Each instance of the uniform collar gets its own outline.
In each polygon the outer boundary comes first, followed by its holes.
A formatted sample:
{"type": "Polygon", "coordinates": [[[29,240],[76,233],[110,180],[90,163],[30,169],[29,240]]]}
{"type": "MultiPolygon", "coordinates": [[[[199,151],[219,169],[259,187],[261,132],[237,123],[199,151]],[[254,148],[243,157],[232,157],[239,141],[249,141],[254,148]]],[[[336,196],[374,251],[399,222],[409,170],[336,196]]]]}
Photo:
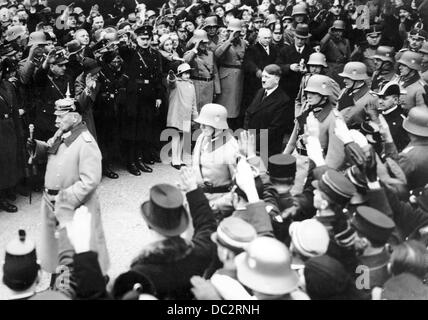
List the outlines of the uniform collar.
{"type": "Polygon", "coordinates": [[[403,82],[403,86],[406,87],[407,87],[416,82],[420,79],[419,73],[417,72],[415,72],[412,76],[408,77],[409,78],[404,77],[401,79],[403,82]]]}
{"type": "Polygon", "coordinates": [[[314,110],[314,115],[317,119],[318,121],[322,122],[327,118],[330,113],[332,109],[332,105],[327,103],[323,105],[321,110],[317,112],[317,111],[314,110]]]}
{"type": "Polygon", "coordinates": [[[62,137],[64,138],[64,144],[68,147],[79,137],[81,133],[88,130],[86,126],[82,121],[81,123],[69,131],[69,133],[65,133],[62,137]]]}
{"type": "Polygon", "coordinates": [[[369,87],[365,84],[363,86],[352,93],[352,94],[354,101],[358,101],[359,100],[370,91],[369,87]]]}
{"type": "Polygon", "coordinates": [[[387,110],[382,111],[383,116],[384,115],[388,115],[392,113],[398,109],[400,107],[397,105],[387,110]]]}

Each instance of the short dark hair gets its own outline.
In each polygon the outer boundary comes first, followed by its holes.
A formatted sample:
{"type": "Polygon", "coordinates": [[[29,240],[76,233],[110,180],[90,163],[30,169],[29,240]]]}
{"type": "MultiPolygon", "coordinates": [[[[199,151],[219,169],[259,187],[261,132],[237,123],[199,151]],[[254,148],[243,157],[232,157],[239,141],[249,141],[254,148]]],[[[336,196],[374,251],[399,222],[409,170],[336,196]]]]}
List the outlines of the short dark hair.
{"type": "Polygon", "coordinates": [[[281,67],[275,64],[269,64],[271,65],[267,65],[264,69],[268,74],[273,75],[280,77],[282,76],[282,72],[281,67]]]}

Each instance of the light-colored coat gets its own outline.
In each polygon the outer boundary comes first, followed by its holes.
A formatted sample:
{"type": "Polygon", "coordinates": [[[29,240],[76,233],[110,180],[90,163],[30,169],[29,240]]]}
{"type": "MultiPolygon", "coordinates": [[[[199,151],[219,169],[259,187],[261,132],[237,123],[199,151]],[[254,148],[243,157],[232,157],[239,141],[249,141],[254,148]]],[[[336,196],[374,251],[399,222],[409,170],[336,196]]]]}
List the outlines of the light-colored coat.
{"type": "MultiPolygon", "coordinates": [[[[203,134],[199,135],[195,145],[192,161],[192,166],[196,176],[198,185],[203,186],[205,182],[215,187],[226,186],[231,184],[235,175],[236,165],[236,161],[239,151],[239,146],[236,140],[232,135],[230,131],[226,131],[215,139],[206,138],[203,134]]],[[[230,193],[218,193],[214,194],[205,194],[213,207],[225,211],[233,209],[231,200],[230,193]]]]}
{"type": "Polygon", "coordinates": [[[198,54],[193,50],[189,50],[184,55],[184,60],[191,65],[192,69],[191,74],[191,78],[200,78],[213,79],[210,81],[204,81],[193,79],[196,93],[197,109],[199,113],[202,107],[206,104],[212,103],[215,95],[221,94],[221,89],[218,69],[214,59],[214,53],[208,50],[206,55],[204,54],[198,54]]]}
{"type": "Polygon", "coordinates": [[[229,39],[218,46],[214,53],[219,66],[219,72],[221,87],[221,94],[217,97],[216,102],[224,106],[228,112],[228,118],[237,118],[240,113],[240,108],[242,100],[243,91],[244,73],[242,69],[242,65],[246,49],[246,45],[243,39],[235,47],[229,39]],[[235,66],[232,68],[227,66],[235,66]]]}
{"type": "Polygon", "coordinates": [[[424,99],[423,96],[425,93],[424,85],[423,80],[418,77],[413,81],[407,81],[409,82],[404,81],[404,82],[400,81],[400,83],[406,92],[406,94],[404,100],[405,104],[401,106],[405,109],[408,110],[416,106],[421,106],[425,105],[424,99]]]}
{"type": "Polygon", "coordinates": [[[170,90],[169,101],[169,106],[167,118],[167,126],[175,128],[184,132],[191,132],[191,120],[196,118],[198,114],[196,106],[196,97],[195,88],[191,80],[185,81],[179,78],[171,80],[167,78],[168,85],[170,90]]]}
{"type": "Polygon", "coordinates": [[[43,269],[48,272],[54,272],[58,264],[58,254],[70,249],[69,240],[60,236],[58,240],[55,236],[56,222],[61,227],[72,221],[76,209],[84,204],[92,215],[90,249],[98,253],[99,262],[104,275],[106,274],[109,266],[109,259],[102,225],[100,205],[96,190],[101,181],[101,153],[95,140],[82,123],[80,129],[74,133],[76,136],[65,139],[55,154],[49,154],[50,147],[54,145],[56,138],[61,139],[59,130],[54,137],[47,142],[37,141],[36,156],[40,157],[47,156],[48,158],[45,179],[45,188],[53,190],[60,190],[57,197],[51,196],[44,192],[40,211],[42,216],[40,250],[38,254],[43,269]],[[51,201],[56,201],[55,205],[51,201]]]}

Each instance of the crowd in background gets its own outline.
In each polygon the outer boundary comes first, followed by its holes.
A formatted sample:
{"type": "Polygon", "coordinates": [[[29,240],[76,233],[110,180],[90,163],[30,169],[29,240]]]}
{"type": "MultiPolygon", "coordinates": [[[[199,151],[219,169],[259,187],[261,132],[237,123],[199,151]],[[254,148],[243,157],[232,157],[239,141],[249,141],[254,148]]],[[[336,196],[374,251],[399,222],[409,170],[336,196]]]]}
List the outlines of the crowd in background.
{"type": "MultiPolygon", "coordinates": [[[[65,228],[59,229],[75,250],[60,252],[59,264],[67,267],[70,284],[65,288],[54,285],[65,275],[52,272],[51,289],[35,294],[40,269],[34,244],[21,229],[17,238],[7,247],[3,281],[15,298],[53,297],[68,299],[276,299],[428,299],[426,276],[428,269],[428,22],[428,1],[254,0],[212,0],[190,1],[170,0],[165,3],[130,4],[117,0],[106,10],[101,3],[90,6],[76,2],[57,11],[49,1],[4,1],[0,4],[1,44],[0,55],[0,214],[19,211],[13,203],[18,194],[26,196],[41,190],[52,197],[60,192],[47,185],[49,161],[38,159],[27,142],[60,138],[58,114],[77,110],[90,135],[82,137],[89,144],[94,138],[102,154],[101,173],[112,180],[120,178],[113,168],[123,164],[131,175],[140,176],[153,172],[152,165],[163,160],[161,134],[165,128],[171,131],[170,165],[180,171],[180,189],[168,183],[151,187],[149,200],[141,205],[141,212],[153,239],[134,260],[129,270],[109,282],[102,253],[93,251],[94,214],[80,204],[65,228]],[[187,139],[198,129],[201,134],[192,142],[191,163],[185,161],[187,139]],[[182,236],[190,226],[194,230],[192,236],[182,236]]],[[[83,183],[91,176],[80,174],[83,183]]]]}

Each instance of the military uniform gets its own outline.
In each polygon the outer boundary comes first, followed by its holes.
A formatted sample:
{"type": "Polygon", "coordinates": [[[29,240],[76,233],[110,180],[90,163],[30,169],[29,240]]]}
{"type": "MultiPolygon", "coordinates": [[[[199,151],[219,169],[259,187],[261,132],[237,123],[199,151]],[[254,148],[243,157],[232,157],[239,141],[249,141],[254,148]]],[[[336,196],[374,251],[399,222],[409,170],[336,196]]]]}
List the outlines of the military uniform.
{"type": "Polygon", "coordinates": [[[42,140],[47,140],[54,135],[57,130],[55,123],[56,116],[54,115],[55,109],[55,101],[66,97],[67,90],[69,87],[71,95],[74,95],[74,89],[73,80],[67,74],[61,77],[56,77],[46,70],[42,69],[38,69],[35,74],[34,79],[34,84],[38,87],[35,91],[37,95],[35,103],[36,104],[35,111],[35,138],[42,140]]]}
{"type": "Polygon", "coordinates": [[[217,98],[215,102],[226,107],[228,112],[228,118],[237,118],[240,113],[240,108],[242,100],[244,74],[242,68],[242,66],[246,49],[246,45],[244,40],[240,40],[236,46],[229,39],[223,43],[219,45],[215,51],[215,56],[219,65],[219,73],[221,85],[221,93],[217,98]]]}
{"type": "Polygon", "coordinates": [[[421,106],[425,105],[423,96],[425,93],[424,84],[420,77],[419,73],[415,72],[413,76],[409,78],[400,78],[399,82],[403,89],[407,92],[405,96],[404,100],[403,109],[409,110],[416,106],[421,106]]]}
{"type": "Polygon", "coordinates": [[[109,260],[102,223],[100,205],[96,190],[101,181],[101,154],[95,139],[88,131],[86,126],[82,122],[64,135],[59,131],[48,142],[36,141],[36,157],[47,156],[47,166],[45,178],[45,188],[42,199],[41,208],[41,236],[39,256],[42,268],[47,272],[54,273],[58,264],[59,254],[73,249],[64,232],[59,232],[58,239],[56,236],[58,228],[62,228],[73,219],[75,210],[84,204],[92,215],[91,226],[91,235],[90,246],[91,250],[97,252],[99,261],[103,274],[107,273],[109,265],[109,260]]]}
{"type": "Polygon", "coordinates": [[[395,72],[393,68],[390,70],[377,70],[373,72],[371,83],[371,90],[376,91],[380,91],[383,86],[387,83],[391,81],[395,76],[395,72]]]}
{"type": "MultiPolygon", "coordinates": [[[[150,158],[149,153],[155,151],[155,141],[160,139],[154,135],[154,122],[156,114],[156,99],[162,99],[161,64],[161,60],[159,54],[149,48],[145,49],[140,48],[136,49],[125,47],[120,47],[119,51],[122,58],[126,63],[124,65],[124,73],[129,79],[126,88],[126,107],[120,111],[120,133],[122,139],[130,143],[130,153],[134,152],[133,158],[138,158],[141,151],[143,151],[146,158],[150,158]]],[[[128,161],[135,161],[133,159],[128,161]]]]}
{"type": "Polygon", "coordinates": [[[367,117],[366,108],[367,104],[371,102],[375,102],[376,98],[370,93],[369,87],[365,84],[364,86],[358,89],[351,92],[350,93],[348,89],[344,89],[339,99],[338,104],[338,109],[343,116],[345,121],[349,128],[360,128],[361,123],[365,121],[367,117]]]}
{"type": "Polygon", "coordinates": [[[191,74],[191,78],[194,84],[196,93],[197,108],[199,112],[204,105],[213,102],[214,96],[221,93],[220,81],[217,66],[214,60],[214,54],[209,50],[205,53],[196,54],[192,49],[184,54],[184,60],[192,66],[191,74]]]}
{"type": "Polygon", "coordinates": [[[408,182],[408,186],[410,190],[418,188],[423,187],[428,183],[428,142],[411,142],[399,155],[398,163],[403,170],[406,175],[408,182]]]}
{"type": "Polygon", "coordinates": [[[122,71],[116,72],[106,64],[102,64],[102,74],[99,78],[100,84],[100,89],[94,103],[94,114],[96,129],[98,136],[98,141],[103,157],[103,161],[110,163],[114,154],[114,142],[118,135],[119,126],[117,120],[119,113],[126,105],[125,89],[128,81],[128,76],[124,75],[122,71]]]}
{"type": "Polygon", "coordinates": [[[18,144],[17,129],[15,125],[14,119],[18,117],[16,107],[16,96],[14,90],[13,85],[3,80],[0,83],[0,164],[0,191],[6,189],[14,187],[18,182],[21,177],[17,163],[18,149],[18,144]]]}

